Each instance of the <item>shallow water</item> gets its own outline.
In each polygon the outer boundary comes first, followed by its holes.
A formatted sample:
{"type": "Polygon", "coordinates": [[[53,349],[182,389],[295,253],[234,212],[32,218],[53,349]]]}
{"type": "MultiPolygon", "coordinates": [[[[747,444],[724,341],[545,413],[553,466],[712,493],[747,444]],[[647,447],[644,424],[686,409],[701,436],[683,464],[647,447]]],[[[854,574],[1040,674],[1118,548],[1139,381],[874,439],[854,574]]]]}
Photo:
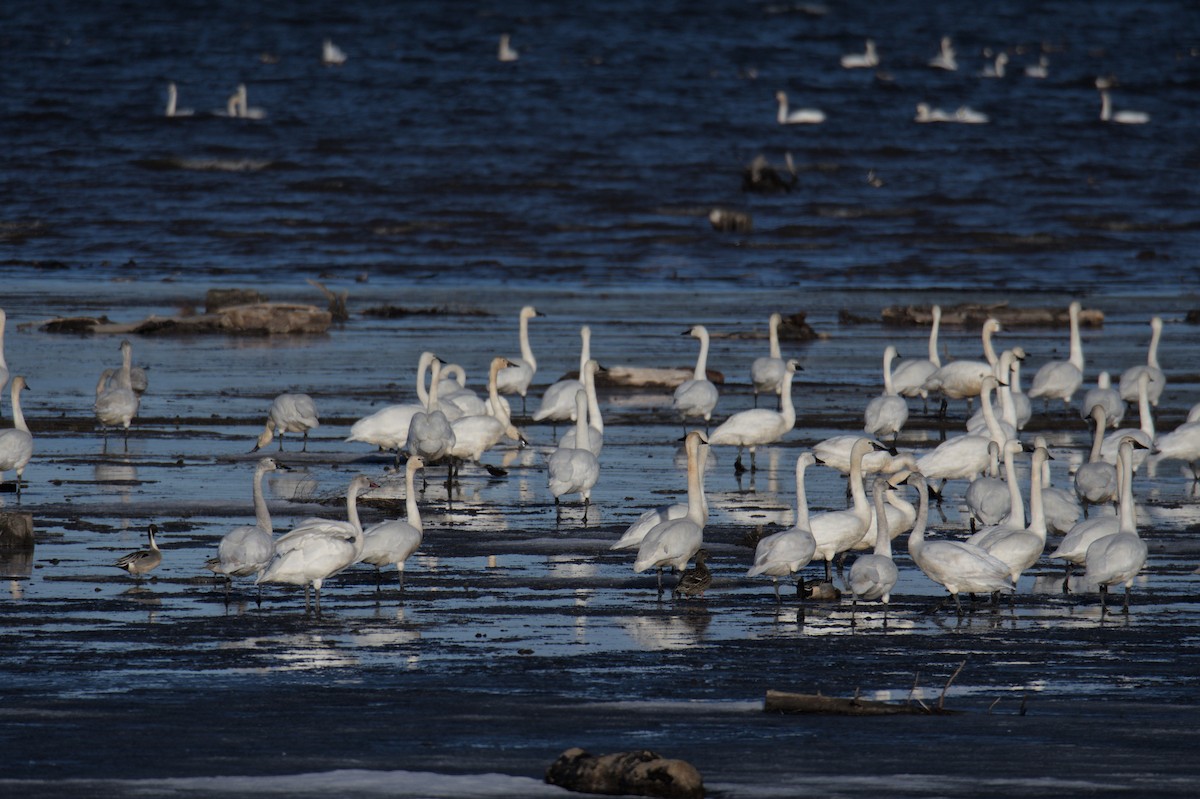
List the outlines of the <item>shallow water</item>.
{"type": "MultiPolygon", "coordinates": [[[[1091,589],[1061,594],[1062,568],[1044,559],[1023,577],[1015,601],[955,616],[897,541],[901,577],[889,612],[844,601],[776,604],[768,582],[744,579],[756,537],[792,523],[795,456],[830,435],[858,430],[888,342],[909,358],[925,354],[927,331],[877,323],[885,305],[971,302],[1063,307],[1074,298],[1105,313],[1104,327],[1082,331],[1088,379],[1145,361],[1151,315],[1166,320],[1159,356],[1170,380],[1154,422],[1171,430],[1200,398],[1200,359],[1186,314],[1199,306],[1193,93],[1200,80],[1197,9],[1185,3],[992,4],[966,18],[957,4],[800,6],[608,3],[594,11],[523,2],[494,9],[418,3],[389,8],[350,0],[335,15],[306,5],[273,11],[178,6],[117,18],[99,7],[27,5],[4,26],[7,207],[0,222],[7,364],[33,387],[22,399],[37,445],[21,498],[0,492],[1,508],[34,514],[37,551],[0,560],[10,589],[0,605],[0,745],[7,752],[0,790],[28,794],[525,796],[563,793],[540,784],[542,770],[570,745],[601,753],[644,747],[695,762],[715,796],[1018,795],[1197,793],[1195,680],[1200,669],[1197,487],[1177,462],[1138,471],[1138,526],[1151,549],[1128,615],[1102,617],[1091,589]],[[357,567],[327,582],[320,615],[306,612],[298,589],[235,583],[228,593],[202,566],[226,530],[251,521],[251,448],[273,396],[290,389],[314,395],[323,419],[302,454],[290,436],[267,491],[277,531],[311,515],[340,516],[345,485],[360,471],[383,483],[361,509],[367,523],[400,514],[404,487],[389,457],[344,440],[354,419],[413,396],[416,358],[427,348],[463,365],[477,389],[494,354],[517,355],[516,312],[528,302],[547,314],[530,325],[539,369],[530,398],[577,365],[578,326],[592,326],[594,355],[607,365],[692,366],[697,343],[681,332],[702,323],[714,334],[708,366],[724,375],[715,422],[753,403],[746,372],[767,343],[730,334],[765,331],[768,313],[804,311],[823,339],[783,347],[804,365],[795,382],[796,430],[759,454],[759,472],[735,479],[732,450],[715,449],[707,478],[714,585],[703,601],[657,600],[653,575],[632,575],[633,554],[607,548],[644,508],[686,495],[677,422],[666,389],[602,389],[606,449],[587,521],[573,502],[557,522],[543,464],[555,437],[549,426],[520,423],[532,446],[490,453],[507,478],[469,466],[449,498],[435,469],[420,502],[427,535],[400,591],[394,574],[357,567]],[[307,276],[350,293],[351,320],[320,337],[135,337],[134,356],[151,380],[127,448],[93,429],[95,375],[119,362],[117,337],[41,334],[36,323],[56,315],[105,315],[122,322],[201,306],[208,287],[254,287],[279,301],[322,302],[307,276]],[[768,688],[933,703],[964,660],[944,699],[960,716],[882,719],[775,717],[760,712],[768,688]],[[179,81],[183,105],[215,109],[241,80],[267,120],[162,119],[165,81],[179,81]],[[759,152],[779,166],[788,151],[800,169],[795,191],[770,197],[740,192],[742,168],[759,152]],[[1153,124],[1133,129],[1100,125],[1094,76],[1114,73],[1117,105],[1150,111],[1153,124]],[[161,528],[164,564],[140,584],[110,564],[143,543],[148,522],[161,528]],[[909,121],[918,101],[987,110],[989,126],[922,126],[909,121]],[[776,88],[830,114],[818,129],[774,125],[776,88]],[[878,40],[890,80],[835,68],[869,34],[878,40]],[[753,213],[753,234],[716,234],[705,218],[716,205],[753,213]],[[964,69],[951,76],[924,67],[942,33],[953,33],[964,69]],[[979,80],[983,47],[1006,48],[1018,68],[1004,81],[979,80]],[[349,51],[346,67],[326,70],[315,59],[325,35],[349,51]],[[386,320],[361,313],[383,303],[448,312],[386,320]],[[1052,70],[1044,83],[1019,74],[1044,45],[1052,70]],[[498,65],[494,40],[510,29],[522,60],[498,65]]],[[[1038,408],[1023,437],[1048,436],[1054,485],[1067,487],[1091,440],[1081,418],[1038,408]]],[[[1026,348],[1026,386],[1040,364],[1067,355],[1066,329],[1008,328],[996,345],[1026,348]]],[[[925,449],[959,430],[961,405],[944,426],[914,403],[901,448],[925,449]]],[[[844,506],[845,478],[814,467],[807,488],[814,511],[844,506]]],[[[958,535],[966,526],[957,484],[930,518],[936,535],[958,535]]],[[[945,354],[978,358],[978,330],[942,327],[945,354]]]]}

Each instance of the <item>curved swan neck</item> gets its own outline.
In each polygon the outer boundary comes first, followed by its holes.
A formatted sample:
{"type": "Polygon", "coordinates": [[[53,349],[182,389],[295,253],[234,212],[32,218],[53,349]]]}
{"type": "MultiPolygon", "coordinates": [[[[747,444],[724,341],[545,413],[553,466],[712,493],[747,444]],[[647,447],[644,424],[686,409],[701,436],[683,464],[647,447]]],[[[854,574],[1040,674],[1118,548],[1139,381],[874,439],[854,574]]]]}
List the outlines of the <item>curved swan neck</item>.
{"type": "Polygon", "coordinates": [[[604,424],[600,411],[595,386],[595,375],[598,365],[594,360],[589,359],[583,370],[583,383],[587,399],[587,409],[589,425],[602,435],[604,431],[604,424]]]}
{"type": "MultiPolygon", "coordinates": [[[[1147,366],[1157,369],[1160,368],[1157,354],[1162,330],[1162,320],[1158,317],[1154,317],[1151,323],[1152,329],[1152,335],[1148,350],[1147,359],[1147,366]]],[[[2,345],[2,330],[0,330],[0,345],[2,345]]],[[[0,363],[2,363],[2,353],[0,353],[0,363]]]]}
{"type": "Polygon", "coordinates": [[[805,476],[807,465],[811,461],[802,454],[797,458],[795,479],[796,485],[796,507],[795,528],[809,530],[811,529],[810,518],[805,485],[805,476]]]}
{"type": "Polygon", "coordinates": [[[1079,324],[1080,305],[1077,301],[1071,304],[1069,312],[1070,322],[1070,349],[1069,362],[1077,368],[1082,373],[1084,369],[1084,361],[1079,324]]]}
{"type": "Polygon", "coordinates": [[[10,384],[10,396],[12,405],[12,409],[14,428],[22,431],[26,433],[30,433],[24,417],[20,402],[20,393],[24,386],[24,380],[15,377],[10,384]]]}
{"type": "Polygon", "coordinates": [[[1038,447],[1033,454],[1031,472],[1030,518],[1027,530],[1045,541],[1047,533],[1044,511],[1042,491],[1044,487],[1043,482],[1043,465],[1048,464],[1047,457],[1047,452],[1044,448],[1038,447]]]}
{"type": "Polygon", "coordinates": [[[781,350],[779,341],[778,330],[781,320],[781,315],[777,313],[773,313],[770,318],[769,323],[769,337],[770,357],[777,359],[781,359],[781,350]]]}
{"type": "Polygon", "coordinates": [[[700,325],[694,328],[696,337],[700,340],[700,348],[694,372],[693,379],[698,380],[703,380],[707,379],[707,369],[706,369],[709,346],[709,336],[706,329],[700,325]]]}
{"type": "Polygon", "coordinates": [[[415,485],[415,473],[419,466],[415,459],[410,459],[406,469],[406,511],[408,523],[419,532],[424,532],[416,498],[415,485]]]}
{"type": "Polygon", "coordinates": [[[257,526],[260,530],[270,533],[272,532],[272,523],[268,507],[264,498],[263,481],[265,473],[271,470],[261,463],[256,469],[252,490],[257,526]]]}
{"type": "Polygon", "coordinates": [[[528,321],[534,314],[530,313],[529,310],[523,309],[519,321],[519,341],[522,358],[536,373],[537,363],[531,348],[529,337],[528,321]]]}
{"type": "Polygon", "coordinates": [[[933,319],[928,344],[928,360],[933,363],[936,367],[941,368],[941,363],[938,353],[938,340],[941,316],[941,311],[940,306],[934,305],[932,309],[932,315],[933,319]]]}
{"type": "Polygon", "coordinates": [[[872,491],[872,497],[875,511],[876,527],[874,554],[891,558],[891,539],[888,528],[886,509],[884,502],[884,494],[887,484],[884,478],[876,478],[872,491]]]}

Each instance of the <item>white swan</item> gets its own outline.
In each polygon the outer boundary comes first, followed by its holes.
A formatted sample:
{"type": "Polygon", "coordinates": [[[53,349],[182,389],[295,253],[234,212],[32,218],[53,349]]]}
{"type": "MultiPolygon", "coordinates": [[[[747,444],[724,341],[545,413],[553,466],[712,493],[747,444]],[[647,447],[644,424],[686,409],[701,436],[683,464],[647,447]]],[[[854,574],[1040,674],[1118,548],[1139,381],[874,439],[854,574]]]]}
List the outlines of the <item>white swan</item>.
{"type": "Polygon", "coordinates": [[[1031,387],[1027,393],[1031,399],[1042,398],[1047,409],[1050,399],[1061,399],[1068,408],[1075,392],[1083,382],[1084,359],[1079,328],[1079,317],[1081,306],[1078,301],[1073,301],[1069,307],[1070,333],[1070,347],[1068,361],[1052,361],[1043,365],[1035,375],[1031,387]]]}
{"type": "Polygon", "coordinates": [[[825,560],[825,582],[832,582],[831,569],[832,561],[838,554],[848,551],[863,537],[871,519],[871,508],[865,494],[862,473],[863,456],[880,445],[865,437],[855,442],[852,449],[848,481],[853,503],[851,509],[840,511],[830,511],[810,517],[810,529],[816,542],[816,554],[825,560]]]}
{"type": "Polygon", "coordinates": [[[772,313],[769,318],[769,355],[755,358],[751,365],[751,381],[753,390],[755,407],[757,407],[758,395],[764,393],[780,394],[782,389],[786,364],[782,357],[778,334],[778,329],[783,320],[780,313],[772,313]]]}
{"type": "Polygon", "coordinates": [[[675,389],[673,397],[673,406],[685,421],[690,418],[703,418],[707,426],[718,400],[718,392],[716,386],[707,379],[707,361],[709,349],[709,333],[703,325],[695,325],[682,334],[697,338],[700,342],[700,347],[692,378],[683,382],[675,389]]]}
{"type": "Polygon", "coordinates": [[[1006,66],[1009,60],[1009,56],[1004,52],[1000,52],[995,57],[992,63],[985,65],[984,69],[980,72],[980,77],[986,78],[997,79],[1004,78],[1006,73],[1006,66]]]}
{"type": "MultiPolygon", "coordinates": [[[[747,572],[748,578],[764,574],[772,578],[777,603],[781,602],[777,579],[795,574],[813,559],[816,549],[816,542],[810,530],[809,513],[804,482],[806,469],[817,461],[811,452],[805,452],[797,457],[795,472],[796,498],[796,514],[792,528],[761,538],[757,543],[752,566],[747,572]]],[[[797,577],[797,594],[803,596],[803,577],[797,577]]]]}
{"type": "Polygon", "coordinates": [[[24,376],[14,376],[10,386],[10,392],[14,427],[0,431],[0,481],[4,472],[11,470],[16,471],[16,494],[20,497],[23,472],[33,453],[33,439],[24,417],[20,403],[20,392],[28,387],[24,376]]]}
{"type": "Polygon", "coordinates": [[[274,536],[270,512],[264,497],[262,482],[266,473],[285,467],[272,458],[261,458],[253,472],[252,493],[256,524],[236,527],[223,536],[218,547],[218,556],[206,562],[207,567],[216,574],[224,575],[228,586],[229,578],[261,573],[274,555],[274,536]]]}
{"type": "Polygon", "coordinates": [[[505,33],[500,36],[498,47],[498,60],[502,62],[516,62],[519,58],[519,52],[512,47],[510,43],[511,38],[509,33],[505,33]]]}
{"type": "Polygon", "coordinates": [[[865,53],[855,53],[842,55],[840,61],[842,67],[847,69],[862,68],[874,68],[879,64],[879,60],[874,39],[867,38],[865,44],[865,53]]]}
{"type": "Polygon", "coordinates": [[[147,531],[149,544],[147,549],[139,550],[122,556],[115,561],[113,565],[126,571],[140,580],[141,576],[158,567],[162,561],[162,554],[156,542],[155,536],[159,532],[156,524],[149,524],[147,531]]]}
{"type": "Polygon", "coordinates": [[[323,40],[321,60],[322,64],[326,66],[341,66],[346,62],[347,58],[345,52],[328,38],[323,40]]]}
{"type": "Polygon", "coordinates": [[[885,349],[883,360],[884,393],[869,402],[864,412],[864,430],[867,434],[881,437],[892,433],[894,441],[908,419],[908,409],[906,401],[896,393],[891,366],[897,355],[896,347],[889,345],[885,349]]]}
{"type": "Polygon", "coordinates": [[[892,373],[893,386],[898,394],[905,397],[921,397],[923,401],[927,401],[929,392],[924,387],[924,383],[941,365],[938,349],[938,339],[941,317],[941,307],[935,304],[931,309],[932,319],[928,345],[928,359],[913,358],[900,360],[895,366],[892,373]]]}
{"type": "Polygon", "coordinates": [[[778,104],[777,121],[779,125],[806,124],[821,124],[827,119],[823,111],[813,108],[802,108],[790,110],[787,95],[784,91],[777,91],[775,97],[778,104]]]}
{"type": "Polygon", "coordinates": [[[1157,353],[1162,333],[1163,323],[1161,317],[1155,316],[1151,321],[1152,334],[1147,354],[1147,364],[1128,368],[1122,373],[1119,383],[1119,392],[1122,400],[1135,403],[1138,398],[1138,378],[1143,373],[1148,374],[1147,395],[1151,405],[1156,407],[1166,384],[1166,376],[1160,367],[1157,353]]]}
{"type": "Polygon", "coordinates": [[[658,594],[663,594],[662,569],[671,566],[682,573],[688,561],[702,547],[704,530],[708,513],[707,505],[702,496],[704,490],[701,476],[702,450],[708,446],[700,431],[692,431],[684,438],[688,461],[688,514],[682,518],[665,521],[648,532],[639,546],[637,557],[633,565],[634,573],[640,573],[650,568],[658,568],[658,594]]]}
{"type": "MultiPolygon", "coordinates": [[[[1108,427],[1118,428],[1126,410],[1125,401],[1118,390],[1112,387],[1110,374],[1105,371],[1100,373],[1097,379],[1097,386],[1088,390],[1085,394],[1081,408],[1081,417],[1086,421],[1092,418],[1093,407],[1099,405],[1103,408],[1105,415],[1105,422],[1108,427]]],[[[1136,401],[1136,379],[1134,385],[1134,398],[1136,401]]]]}
{"type": "Polygon", "coordinates": [[[924,536],[928,518],[928,492],[925,478],[917,471],[907,477],[908,483],[916,489],[919,500],[918,515],[909,539],[908,547],[911,558],[927,577],[946,588],[954,599],[958,615],[962,616],[962,607],[958,596],[959,592],[976,593],[1011,593],[1015,590],[1010,580],[1010,569],[1005,563],[981,548],[964,542],[947,540],[927,541],[924,536]]]}
{"type": "MultiPolygon", "coordinates": [[[[598,401],[595,384],[595,375],[601,369],[596,359],[589,359],[583,366],[583,388],[586,394],[588,423],[586,439],[582,445],[598,457],[603,449],[604,435],[604,425],[598,401]]],[[[573,448],[580,446],[577,442],[577,429],[572,429],[565,432],[558,442],[558,447],[573,448]]]]}
{"type": "Polygon", "coordinates": [[[1031,472],[1030,513],[1029,527],[1022,524],[999,528],[982,537],[975,543],[1006,564],[1013,584],[1017,584],[1022,573],[1036,563],[1045,550],[1047,532],[1042,499],[1042,465],[1050,457],[1045,447],[1036,447],[1033,454],[1031,472]]]}
{"type": "Polygon", "coordinates": [[[423,526],[416,498],[415,483],[415,472],[426,465],[421,457],[410,457],[406,465],[405,475],[406,495],[406,518],[384,521],[365,529],[363,547],[358,562],[375,566],[378,591],[380,570],[391,563],[397,568],[400,591],[404,588],[405,561],[421,546],[423,538],[423,526]]]}
{"type": "Polygon", "coordinates": [[[137,415],[139,408],[139,400],[131,385],[132,348],[130,342],[126,340],[121,342],[122,368],[115,376],[115,381],[111,382],[97,397],[94,404],[94,412],[104,431],[106,445],[107,439],[107,431],[109,427],[123,426],[125,433],[125,446],[127,451],[128,430],[132,421],[137,415]]]}
{"type": "Polygon", "coordinates": [[[990,434],[967,434],[949,438],[917,460],[918,470],[928,479],[940,479],[944,482],[950,479],[973,479],[988,467],[988,441],[994,441],[1000,445],[1013,436],[1005,435],[995,419],[990,402],[990,395],[997,385],[995,378],[988,374],[983,380],[982,405],[990,434]]]}
{"type": "Polygon", "coordinates": [[[560,380],[550,385],[544,393],[539,408],[532,414],[532,420],[536,422],[548,420],[552,422],[565,421],[575,421],[575,395],[577,391],[584,390],[583,377],[586,363],[591,358],[590,351],[591,328],[585,325],[580,330],[581,343],[578,378],[560,380]]]}
{"type": "Polygon", "coordinates": [[[1050,558],[1064,560],[1066,571],[1063,586],[1064,594],[1069,590],[1069,581],[1072,565],[1085,566],[1087,552],[1092,543],[1103,537],[1121,532],[1136,532],[1136,513],[1132,491],[1133,459],[1134,449],[1141,446],[1132,436],[1126,436],[1121,442],[1118,452],[1117,474],[1119,497],[1117,516],[1103,516],[1087,519],[1076,524],[1062,539],[1050,558]]]}
{"type": "Polygon", "coordinates": [[[379,486],[366,476],[357,476],[350,483],[346,495],[347,521],[310,518],[275,541],[275,555],[257,578],[255,583],[283,583],[305,586],[306,612],[309,607],[309,585],[316,593],[316,611],[320,613],[320,592],[324,581],[357,561],[362,553],[364,542],[363,532],[357,509],[358,494],[379,486]]]}
{"type": "MultiPolygon", "coordinates": [[[[1076,524],[1082,514],[1081,504],[1073,492],[1055,487],[1052,483],[1052,475],[1049,461],[1054,459],[1051,455],[1042,461],[1041,489],[1042,505],[1046,527],[1055,534],[1064,534],[1076,524]]],[[[1045,435],[1036,435],[1034,441],[1034,446],[1049,449],[1045,435]]]]}
{"type": "Polygon", "coordinates": [[[779,441],[795,426],[795,410],[791,396],[791,385],[798,363],[793,359],[786,364],[779,411],[755,408],[744,410],[734,414],[727,419],[712,432],[708,439],[708,444],[738,446],[738,455],[734,465],[735,472],[741,473],[745,468],[742,463],[742,450],[748,448],[751,456],[751,471],[756,470],[756,448],[779,441]]]}
{"type": "Polygon", "coordinates": [[[1099,403],[1091,407],[1091,417],[1094,421],[1094,432],[1093,441],[1088,461],[1077,468],[1074,478],[1075,493],[1083,505],[1086,516],[1088,505],[1098,505],[1117,500],[1119,484],[1117,467],[1105,461],[1101,456],[1106,420],[1104,405],[1099,403]]]}
{"type": "Polygon", "coordinates": [[[525,397],[531,382],[537,370],[537,362],[530,345],[528,325],[530,319],[544,315],[531,306],[524,306],[519,313],[519,342],[521,353],[521,359],[508,359],[509,365],[502,370],[497,377],[497,387],[500,394],[519,394],[522,399],[522,413],[525,413],[525,397]]]}
{"type": "Polygon", "coordinates": [[[923,388],[931,393],[941,393],[943,397],[941,411],[941,415],[945,413],[947,401],[951,399],[966,399],[969,410],[972,404],[971,400],[982,393],[982,382],[985,377],[993,375],[998,359],[991,338],[1002,329],[1000,322],[994,318],[988,318],[981,328],[981,338],[986,361],[966,360],[956,360],[941,366],[926,381],[923,388]]]}
{"type": "Polygon", "coordinates": [[[1100,93],[1101,100],[1100,121],[1120,124],[1147,124],[1150,120],[1149,113],[1129,110],[1113,111],[1111,99],[1108,90],[1111,84],[1107,79],[1097,78],[1095,84],[1100,93]]]}
{"type": "Polygon", "coordinates": [[[947,36],[943,36],[940,41],[940,49],[938,55],[929,61],[929,66],[933,68],[949,71],[956,71],[958,68],[955,50],[952,45],[951,37],[947,36]]]}
{"type": "Polygon", "coordinates": [[[586,447],[588,432],[586,391],[580,389],[576,394],[576,441],[585,442],[584,446],[569,448],[559,447],[548,458],[548,486],[553,497],[556,508],[560,508],[560,497],[566,494],[579,493],[583,502],[585,518],[590,500],[590,494],[599,477],[599,463],[595,454],[586,447]]]}
{"type": "Polygon", "coordinates": [[[502,438],[515,432],[503,405],[499,403],[498,386],[498,376],[511,362],[503,357],[497,357],[492,360],[489,371],[488,390],[493,406],[497,411],[494,415],[490,414],[460,417],[452,422],[455,442],[449,454],[460,461],[465,460],[479,462],[483,454],[498,444],[502,438]]]}
{"type": "Polygon", "coordinates": [[[279,395],[273,400],[264,429],[252,451],[256,451],[270,442],[275,434],[279,434],[279,450],[283,451],[283,438],[285,433],[302,433],[304,442],[302,450],[306,452],[307,446],[308,431],[319,427],[319,418],[315,403],[309,395],[300,393],[285,393],[279,395]]]}
{"type": "MultiPolygon", "coordinates": [[[[406,446],[411,419],[415,414],[426,410],[424,404],[406,403],[389,405],[353,423],[346,442],[360,442],[372,444],[382,449],[395,451],[398,459],[400,451],[406,446]]],[[[418,396],[427,395],[424,386],[426,374],[436,356],[431,352],[423,352],[419,358],[417,378],[418,396]]]]}
{"type": "MultiPolygon", "coordinates": [[[[620,550],[638,547],[649,532],[662,523],[683,518],[688,515],[689,507],[688,503],[674,503],[657,506],[642,513],[624,532],[618,541],[610,546],[610,550],[620,550]]],[[[700,451],[699,470],[702,489],[703,488],[703,479],[709,451],[708,447],[702,447],[700,451]]],[[[703,515],[707,518],[708,510],[707,499],[703,490],[698,494],[703,506],[703,515]]]]}
{"type": "Polygon", "coordinates": [[[1156,436],[1156,432],[1148,397],[1148,387],[1151,376],[1147,373],[1141,373],[1137,382],[1139,415],[1140,427],[1136,429],[1124,428],[1114,431],[1106,436],[1101,446],[1101,458],[1111,463],[1115,463],[1119,446],[1123,438],[1130,436],[1134,438],[1142,451],[1135,453],[1131,461],[1132,468],[1136,470],[1145,459],[1148,451],[1153,449],[1156,436]]]}
{"type": "MultiPolygon", "coordinates": [[[[885,535],[877,537],[873,552],[858,556],[852,565],[846,583],[853,595],[855,606],[858,600],[869,601],[879,600],[885,605],[885,612],[890,600],[890,593],[898,581],[898,570],[892,558],[891,538],[885,535]]],[[[884,478],[876,477],[872,490],[876,516],[881,517],[885,515],[884,494],[888,484],[884,478]]]]}
{"type": "Polygon", "coordinates": [[[167,90],[167,103],[165,109],[164,115],[169,118],[180,117],[189,117],[194,115],[194,110],[189,108],[181,108],[177,106],[178,96],[178,91],[175,82],[169,82],[167,90]]]}

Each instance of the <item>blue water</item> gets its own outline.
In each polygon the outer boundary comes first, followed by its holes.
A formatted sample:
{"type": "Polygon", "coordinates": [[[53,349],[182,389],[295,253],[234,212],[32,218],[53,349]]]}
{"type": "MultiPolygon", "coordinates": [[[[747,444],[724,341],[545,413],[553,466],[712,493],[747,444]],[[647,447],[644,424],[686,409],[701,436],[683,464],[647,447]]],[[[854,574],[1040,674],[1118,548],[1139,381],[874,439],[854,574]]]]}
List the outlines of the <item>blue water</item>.
{"type": "Polygon", "coordinates": [[[900,3],[607,2],[603,4],[376,2],[352,0],[335,4],[177,3],[122,7],[72,2],[21,3],[4,14],[0,112],[5,199],[0,225],[0,260],[11,273],[66,266],[65,276],[241,276],[275,280],[296,275],[443,282],[673,283],[686,279],[754,287],[804,287],[1089,288],[1126,292],[1200,284],[1195,95],[1200,82],[1200,7],[1188,2],[900,3]],[[793,192],[763,197],[741,191],[742,169],[761,153],[780,169],[790,151],[800,174],[793,192]],[[951,110],[965,104],[991,115],[990,125],[920,125],[912,121],[918,101],[951,110]],[[1147,126],[1101,124],[1095,80],[1115,76],[1114,105],[1150,113],[1147,126]],[[776,125],[774,92],[828,114],[820,126],[776,125]],[[714,206],[748,211],[755,226],[750,234],[716,233],[706,220],[714,206]],[[213,117],[241,81],[266,120],[213,117]],[[867,35],[879,43],[880,71],[841,69],[840,54],[861,51],[867,35]],[[952,74],[928,68],[942,35],[953,36],[961,68],[952,74]],[[979,78],[987,51],[1010,53],[1009,73],[1001,80],[979,78]],[[324,67],[318,57],[327,36],[349,55],[343,67],[324,67]],[[163,118],[169,80],[194,117],[163,118]],[[501,64],[495,51],[500,33],[511,32],[521,60],[501,64]],[[1022,73],[1045,51],[1050,77],[1038,81],[1022,73]]]}

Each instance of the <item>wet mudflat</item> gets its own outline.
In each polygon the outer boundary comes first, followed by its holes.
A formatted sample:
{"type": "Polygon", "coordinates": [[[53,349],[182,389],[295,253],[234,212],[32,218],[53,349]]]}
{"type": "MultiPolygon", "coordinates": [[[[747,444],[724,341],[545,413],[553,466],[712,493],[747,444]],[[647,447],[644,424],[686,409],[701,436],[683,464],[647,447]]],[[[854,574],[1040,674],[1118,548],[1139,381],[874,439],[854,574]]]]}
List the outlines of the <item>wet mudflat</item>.
{"type": "MultiPolygon", "coordinates": [[[[323,417],[304,454],[291,439],[280,457],[294,469],[268,479],[268,499],[279,532],[308,515],[344,516],[340,497],[353,474],[368,473],[382,485],[360,503],[367,524],[402,513],[403,482],[388,457],[344,440],[352,421],[389,402],[412,400],[416,358],[424,348],[464,365],[475,389],[492,354],[516,354],[516,310],[527,301],[546,313],[530,330],[540,367],[529,403],[577,361],[579,324],[591,324],[595,354],[604,363],[684,367],[695,361],[695,341],[679,333],[698,322],[716,334],[764,329],[775,295],[534,292],[407,290],[378,300],[420,307],[461,303],[496,314],[380,320],[358,316],[326,336],[288,339],[136,339],[135,362],[149,367],[151,385],[126,453],[118,437],[105,444],[90,424],[91,389],[101,368],[116,363],[118,340],[11,331],[23,322],[106,305],[131,318],[173,310],[188,287],[92,287],[87,298],[32,283],[9,299],[8,363],[34,387],[23,399],[37,447],[21,499],[2,493],[4,509],[33,513],[38,539],[32,558],[7,560],[8,594],[0,603],[4,792],[142,794],[537,795],[543,769],[570,745],[598,753],[646,748],[696,763],[713,795],[1058,795],[1084,793],[1194,795],[1199,782],[1195,688],[1200,671],[1196,489],[1175,462],[1144,467],[1135,479],[1139,526],[1151,550],[1129,614],[1101,617],[1097,596],[1082,586],[1064,596],[1061,566],[1044,559],[1024,576],[1012,604],[931,612],[943,595],[908,559],[904,537],[895,545],[901,576],[885,624],[881,608],[841,602],[775,603],[769,582],[745,579],[756,537],[792,523],[794,457],[820,439],[859,428],[862,406],[879,390],[881,349],[894,341],[903,355],[922,355],[927,331],[837,322],[840,307],[874,319],[884,304],[996,297],[828,293],[795,300],[826,340],[783,348],[805,365],[796,382],[797,429],[759,454],[757,474],[734,478],[733,451],[715,447],[705,482],[712,510],[705,536],[715,580],[704,600],[658,599],[653,574],[632,574],[633,553],[607,549],[642,509],[685,496],[678,425],[666,389],[604,389],[605,447],[588,517],[572,502],[558,519],[545,481],[550,427],[519,422],[532,446],[494,451],[485,460],[508,470],[503,478],[469,466],[449,496],[435,468],[420,501],[426,534],[400,592],[395,574],[357,566],[327,582],[321,615],[305,611],[302,590],[238,582],[228,590],[203,568],[227,529],[251,522],[252,445],[274,394],[297,389],[314,395],[323,417]],[[944,699],[959,716],[876,719],[767,716],[761,710],[768,688],[936,704],[949,677],[966,660],[944,699]],[[148,523],[159,525],[164,564],[140,583],[110,565],[119,555],[143,546],[148,523]]],[[[1180,298],[1098,297],[1084,304],[1106,311],[1105,327],[1083,333],[1089,376],[1143,362],[1153,313],[1167,320],[1160,357],[1170,381],[1155,416],[1162,431],[1177,425],[1200,395],[1200,363],[1180,298]]],[[[1023,438],[1046,434],[1059,487],[1085,457],[1091,434],[1078,417],[1037,406],[1023,438]]],[[[716,420],[753,404],[745,372],[766,341],[717,337],[708,365],[726,374],[716,420]]],[[[1029,351],[1031,369],[1066,352],[1066,330],[1013,329],[996,342],[1029,351]]],[[[923,449],[958,431],[963,408],[944,426],[914,403],[901,448],[923,449]]],[[[813,511],[844,507],[845,477],[821,468],[810,470],[807,493],[813,511]]],[[[960,481],[930,517],[936,536],[964,531],[960,481]]],[[[979,357],[978,331],[950,329],[943,338],[954,357],[979,357]]],[[[1069,298],[1038,296],[1018,303],[1064,306],[1069,298]]]]}

